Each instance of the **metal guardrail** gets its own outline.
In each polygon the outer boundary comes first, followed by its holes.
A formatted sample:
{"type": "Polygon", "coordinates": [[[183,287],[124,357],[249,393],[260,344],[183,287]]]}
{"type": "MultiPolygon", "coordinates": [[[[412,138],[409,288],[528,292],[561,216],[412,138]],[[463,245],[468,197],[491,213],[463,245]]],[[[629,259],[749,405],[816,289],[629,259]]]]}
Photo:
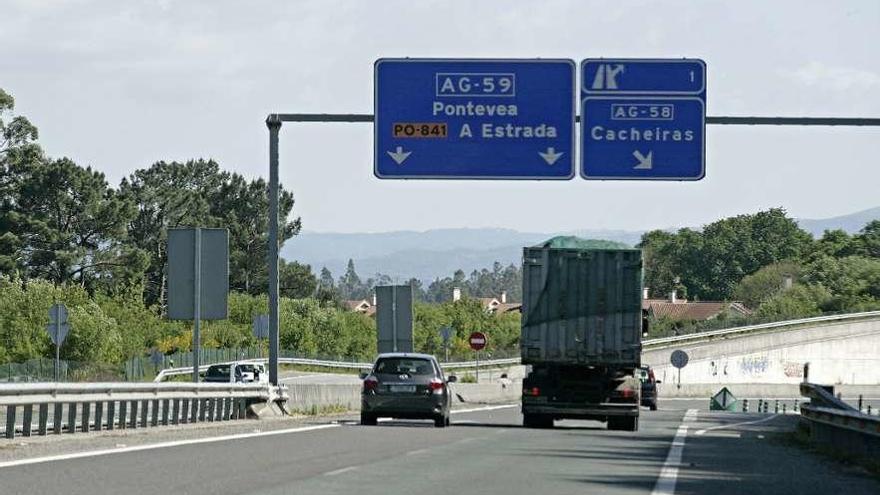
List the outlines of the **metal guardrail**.
{"type": "MultiPolygon", "coordinates": [[[[350,369],[355,369],[359,370],[372,368],[373,363],[336,361],[323,360],[300,358],[279,358],[279,364],[290,364],[316,366],[329,368],[350,369]]],[[[520,358],[505,358],[507,359],[486,360],[482,360],[478,363],[475,361],[453,362],[449,363],[441,363],[441,367],[445,369],[458,369],[482,367],[494,367],[506,365],[515,365],[520,363],[520,358]]],[[[178,368],[170,368],[159,372],[154,380],[156,382],[162,382],[166,377],[171,376],[186,375],[192,373],[192,367],[180,367],[178,368]]],[[[268,359],[261,359],[243,360],[235,362],[254,362],[267,363],[268,359]]],[[[199,371],[204,373],[211,364],[200,366],[199,371]]],[[[212,363],[215,364],[229,364],[227,363],[212,363]]]]}
{"type": "Polygon", "coordinates": [[[880,417],[872,416],[853,410],[854,411],[843,410],[835,408],[815,406],[804,404],[801,409],[801,416],[812,422],[824,424],[836,428],[841,428],[877,438],[878,445],[880,445],[880,417]]]}
{"type": "Polygon", "coordinates": [[[810,406],[829,408],[844,411],[858,412],[858,410],[837,397],[833,393],[833,387],[815,384],[814,383],[802,382],[800,385],[800,392],[803,397],[810,399],[810,406]]]}
{"type": "Polygon", "coordinates": [[[834,396],[833,388],[810,383],[801,383],[800,390],[802,395],[810,399],[810,403],[801,405],[802,424],[808,428],[811,438],[815,442],[831,446],[847,453],[860,456],[875,456],[880,453],[880,417],[865,414],[834,396]]]}
{"type": "Polygon", "coordinates": [[[5,438],[13,440],[18,432],[23,436],[69,433],[121,429],[129,429],[246,418],[248,405],[255,402],[266,402],[284,398],[285,389],[256,384],[132,383],[39,383],[0,385],[0,408],[6,408],[5,438]],[[34,410],[38,416],[34,425],[34,410]],[[18,421],[19,410],[23,413],[18,421]]]}
{"type": "Polygon", "coordinates": [[[752,325],[712,331],[702,332],[677,336],[643,340],[642,347],[659,347],[665,344],[682,343],[690,341],[696,341],[728,336],[744,333],[750,333],[758,331],[823,322],[836,321],[853,320],[874,317],[880,317],[880,311],[865,312],[823,316],[752,325]]]}

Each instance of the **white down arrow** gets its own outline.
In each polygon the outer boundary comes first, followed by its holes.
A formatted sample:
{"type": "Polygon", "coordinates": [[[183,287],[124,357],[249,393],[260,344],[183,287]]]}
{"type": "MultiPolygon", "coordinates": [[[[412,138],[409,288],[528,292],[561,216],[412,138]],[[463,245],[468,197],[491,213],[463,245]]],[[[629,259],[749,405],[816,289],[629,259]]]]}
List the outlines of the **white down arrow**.
{"type": "Polygon", "coordinates": [[[411,154],[413,152],[404,152],[402,146],[397,146],[395,152],[387,151],[387,154],[399,165],[403,163],[411,154]]]}
{"type": "Polygon", "coordinates": [[[548,165],[552,165],[565,153],[563,152],[556,153],[554,147],[548,147],[547,152],[538,152],[539,155],[545,160],[548,165]]]}

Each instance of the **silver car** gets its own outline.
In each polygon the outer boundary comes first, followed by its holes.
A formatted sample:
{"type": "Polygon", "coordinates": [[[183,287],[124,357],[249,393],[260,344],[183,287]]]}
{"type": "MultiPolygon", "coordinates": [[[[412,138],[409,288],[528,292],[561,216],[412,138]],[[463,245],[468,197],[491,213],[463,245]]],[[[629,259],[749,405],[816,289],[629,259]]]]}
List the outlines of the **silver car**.
{"type": "Polygon", "coordinates": [[[430,355],[410,353],[386,353],[378,356],[370,372],[362,374],[363,382],[361,420],[362,425],[376,425],[378,417],[387,417],[409,419],[433,419],[436,427],[448,427],[451,405],[451,394],[448,384],[457,381],[453,374],[447,380],[435,357],[430,355]]]}

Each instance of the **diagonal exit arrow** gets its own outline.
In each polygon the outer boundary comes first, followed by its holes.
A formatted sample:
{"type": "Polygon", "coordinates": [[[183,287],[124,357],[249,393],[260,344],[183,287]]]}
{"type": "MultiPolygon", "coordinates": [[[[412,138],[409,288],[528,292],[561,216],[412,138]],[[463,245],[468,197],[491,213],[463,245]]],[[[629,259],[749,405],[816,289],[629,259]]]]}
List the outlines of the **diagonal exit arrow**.
{"type": "Polygon", "coordinates": [[[653,152],[649,151],[647,155],[643,155],[640,151],[637,150],[633,152],[633,156],[640,162],[632,168],[637,169],[648,170],[652,169],[652,158],[653,152]]]}
{"type": "Polygon", "coordinates": [[[413,152],[404,152],[402,146],[397,146],[395,152],[387,151],[387,154],[399,165],[403,163],[408,157],[413,152]]]}

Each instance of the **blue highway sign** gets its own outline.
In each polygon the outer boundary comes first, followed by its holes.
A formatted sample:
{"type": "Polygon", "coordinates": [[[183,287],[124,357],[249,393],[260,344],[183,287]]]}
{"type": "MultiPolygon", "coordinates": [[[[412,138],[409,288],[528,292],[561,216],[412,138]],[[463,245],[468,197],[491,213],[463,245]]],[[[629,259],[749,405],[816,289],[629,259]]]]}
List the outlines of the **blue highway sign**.
{"type": "Polygon", "coordinates": [[[375,64],[374,174],[380,179],[569,179],[574,176],[575,132],[575,66],[572,60],[404,59],[379,59],[375,64]]]}
{"type": "Polygon", "coordinates": [[[587,59],[581,63],[581,175],[587,179],[670,180],[701,180],[705,174],[705,134],[706,66],[702,60],[692,59],[656,60],[626,59],[587,59]]]}

